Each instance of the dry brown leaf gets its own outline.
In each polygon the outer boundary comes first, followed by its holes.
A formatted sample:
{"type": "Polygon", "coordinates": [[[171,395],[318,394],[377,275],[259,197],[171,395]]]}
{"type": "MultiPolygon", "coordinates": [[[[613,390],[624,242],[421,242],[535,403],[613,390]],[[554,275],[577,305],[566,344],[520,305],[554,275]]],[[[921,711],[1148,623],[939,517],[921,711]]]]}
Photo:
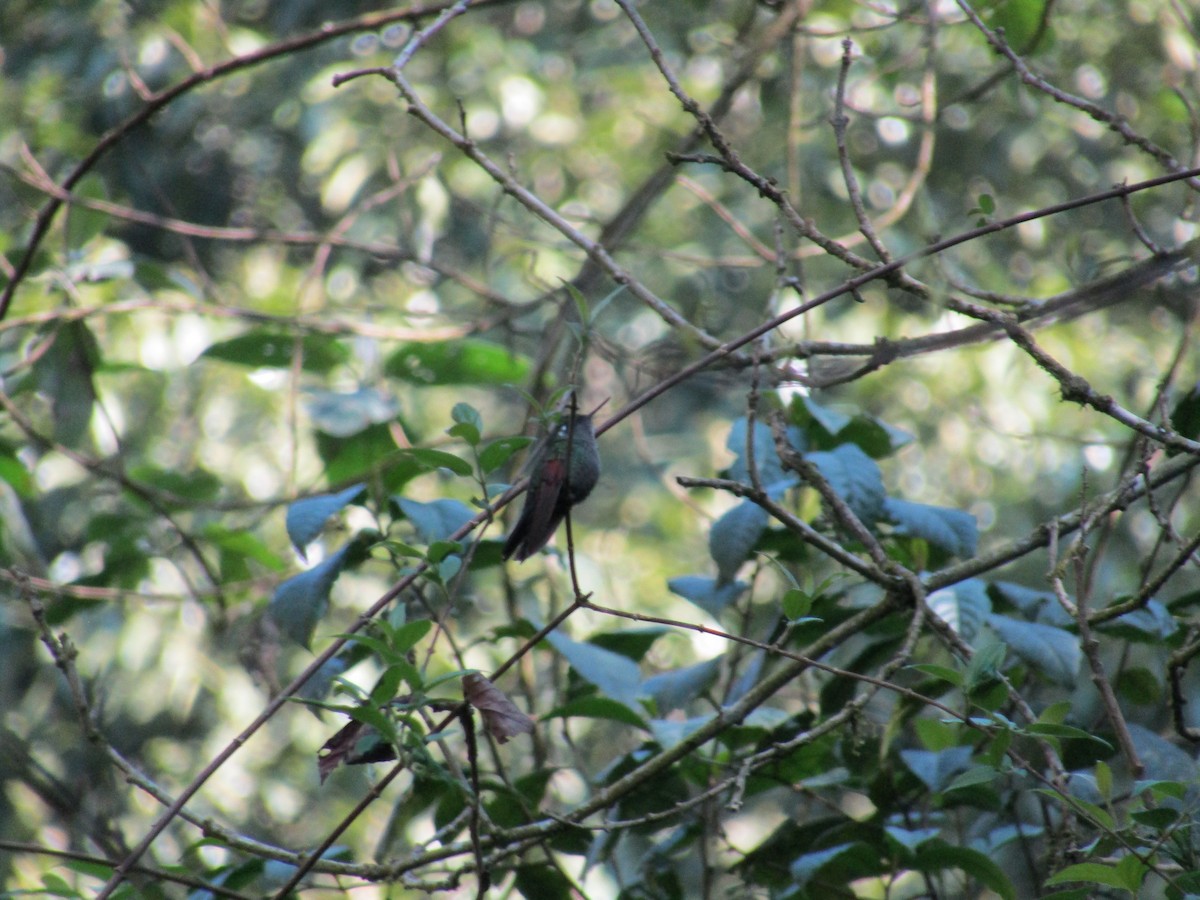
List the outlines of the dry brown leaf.
{"type": "Polygon", "coordinates": [[[464,698],[480,712],[485,730],[502,744],[518,734],[532,733],[535,722],[524,713],[501,691],[486,678],[478,673],[469,673],[463,677],[464,698]]]}

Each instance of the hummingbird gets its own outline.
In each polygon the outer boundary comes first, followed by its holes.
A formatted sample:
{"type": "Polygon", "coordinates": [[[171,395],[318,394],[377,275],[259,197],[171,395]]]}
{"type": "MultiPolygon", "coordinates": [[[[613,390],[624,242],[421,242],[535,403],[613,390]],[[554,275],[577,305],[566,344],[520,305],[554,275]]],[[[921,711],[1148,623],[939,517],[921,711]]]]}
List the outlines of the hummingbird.
{"type": "Polygon", "coordinates": [[[535,455],[530,470],[529,483],[522,512],[505,542],[502,558],[523,561],[538,551],[551,539],[570,508],[586,499],[598,481],[600,474],[600,462],[592,414],[572,416],[556,425],[535,455]]]}

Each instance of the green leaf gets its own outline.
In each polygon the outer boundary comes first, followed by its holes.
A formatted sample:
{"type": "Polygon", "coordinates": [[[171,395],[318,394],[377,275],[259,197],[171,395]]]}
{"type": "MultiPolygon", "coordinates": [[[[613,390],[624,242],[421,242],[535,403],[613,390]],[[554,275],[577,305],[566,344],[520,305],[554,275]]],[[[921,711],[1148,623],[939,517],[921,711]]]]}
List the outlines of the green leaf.
{"type": "Polygon", "coordinates": [[[531,368],[530,360],[497,344],[475,339],[462,339],[446,342],[405,344],[388,357],[384,365],[384,372],[388,375],[421,385],[443,385],[514,384],[524,382],[531,368]]]}
{"type": "Polygon", "coordinates": [[[56,873],[50,872],[46,872],[41,875],[41,880],[43,887],[43,893],[61,897],[76,898],[82,896],[79,892],[72,888],[68,882],[56,873]]]}
{"type": "Polygon", "coordinates": [[[543,720],[557,718],[587,718],[612,720],[644,729],[648,727],[643,718],[628,705],[608,697],[593,695],[573,700],[559,706],[539,718],[543,720]]]}
{"type": "Polygon", "coordinates": [[[934,664],[916,664],[909,667],[910,668],[924,673],[940,679],[956,687],[962,686],[964,679],[963,674],[953,669],[947,667],[934,664]]]}
{"type": "Polygon", "coordinates": [[[479,444],[483,428],[482,418],[476,409],[468,404],[460,402],[452,408],[451,415],[456,424],[446,431],[447,433],[462,440],[473,447],[479,444]]]}
{"type": "Polygon", "coordinates": [[[214,474],[199,466],[183,471],[162,468],[148,463],[129,468],[129,474],[133,479],[174,495],[184,502],[171,501],[172,507],[187,507],[191,505],[188,501],[207,501],[217,497],[222,487],[220,479],[214,474]]]}
{"type": "MultiPolygon", "coordinates": [[[[67,247],[75,256],[89,242],[104,233],[110,219],[110,214],[102,211],[91,209],[81,204],[72,203],[65,209],[67,247]]],[[[72,194],[80,199],[106,201],[108,197],[104,181],[99,175],[90,174],[72,188],[72,194]]]]}
{"type": "MultiPolygon", "coordinates": [[[[1200,437],[1200,383],[1197,383],[1185,394],[1178,399],[1170,414],[1171,427],[1183,437],[1194,440],[1200,437]]],[[[1180,448],[1172,447],[1167,450],[1168,456],[1174,456],[1181,452],[1180,448]]]]}
{"type": "Polygon", "coordinates": [[[465,477],[473,474],[473,468],[469,462],[451,453],[430,448],[409,448],[400,452],[401,455],[414,461],[424,471],[431,471],[439,469],[446,469],[456,475],[465,477]]]}
{"type": "Polygon", "coordinates": [[[306,371],[323,374],[348,361],[351,356],[345,345],[331,336],[312,334],[301,336],[265,329],[254,329],[234,338],[211,345],[200,355],[201,359],[217,360],[253,368],[292,368],[297,353],[301,354],[301,368],[306,371]]]}
{"type": "Polygon", "coordinates": [[[33,482],[31,474],[24,464],[14,455],[6,449],[0,452],[0,478],[9,484],[20,497],[28,499],[33,495],[33,482]]]}
{"type": "Polygon", "coordinates": [[[587,299],[583,294],[575,285],[568,281],[564,280],[563,283],[564,289],[572,300],[576,308],[580,322],[587,324],[590,320],[589,307],[587,299]]]}
{"type": "Polygon", "coordinates": [[[223,551],[244,558],[252,559],[256,562],[273,571],[283,571],[286,567],[284,561],[270,550],[258,536],[251,532],[239,529],[231,530],[220,524],[214,522],[206,525],[202,533],[205,538],[223,551]]]}
{"type": "Polygon", "coordinates": [[[672,633],[670,628],[655,625],[647,627],[601,632],[592,635],[587,642],[617,653],[637,662],[643,660],[650,649],[659,638],[666,634],[672,633]]]}
{"type": "Polygon", "coordinates": [[[393,652],[401,656],[408,653],[413,647],[427,636],[433,626],[433,622],[427,619],[419,619],[406,623],[395,630],[391,640],[393,652]]]}
{"type": "Polygon", "coordinates": [[[575,885],[555,864],[548,862],[540,865],[530,864],[519,865],[516,869],[514,886],[522,897],[540,900],[571,900],[579,895],[575,885]]]}
{"type": "Polygon", "coordinates": [[[1094,743],[1111,751],[1115,748],[1106,740],[1086,730],[1063,724],[1031,723],[1025,729],[1027,733],[1038,736],[1081,740],[1094,743]]]}
{"type": "MultiPolygon", "coordinates": [[[[1006,41],[1020,53],[1027,53],[1034,49],[1030,43],[1038,32],[1046,0],[1000,0],[993,5],[994,13],[991,24],[995,27],[1004,29],[1006,41]]],[[[994,211],[995,207],[990,194],[981,194],[978,201],[982,209],[994,211]]]]}
{"type": "Polygon", "coordinates": [[[985,690],[998,681],[1006,655],[1006,646],[995,638],[989,631],[978,642],[963,679],[963,689],[969,696],[973,696],[981,690],[985,690]]]}
{"type": "Polygon", "coordinates": [[[917,849],[913,867],[918,871],[929,873],[958,868],[1006,900],[1016,900],[1016,889],[1004,871],[992,858],[974,849],[949,844],[941,840],[934,840],[923,844],[917,849]]]}
{"type": "Polygon", "coordinates": [[[300,499],[288,507],[285,520],[287,533],[298,553],[304,558],[306,547],[319,536],[329,518],[360,497],[365,493],[365,484],[359,483],[334,494],[322,495],[300,499]]]}
{"type": "Polygon", "coordinates": [[[785,616],[790,620],[794,622],[805,618],[812,607],[813,597],[805,591],[795,588],[787,590],[781,600],[781,608],[785,616]]]}
{"type": "Polygon", "coordinates": [[[990,784],[1002,775],[998,769],[988,765],[976,765],[957,775],[944,789],[947,793],[956,790],[983,784],[990,784]]]}
{"type": "Polygon", "coordinates": [[[78,445],[86,436],[90,423],[96,395],[93,383],[93,375],[101,359],[99,346],[84,321],[72,321],[46,330],[42,336],[47,342],[45,350],[35,358],[32,367],[33,377],[38,389],[49,401],[53,419],[53,434],[56,441],[70,447],[78,445]]]}
{"type": "Polygon", "coordinates": [[[1085,862],[1072,865],[1048,877],[1045,882],[1046,886],[1051,886],[1075,882],[1084,882],[1103,885],[1110,887],[1128,890],[1128,875],[1116,866],[1105,863],[1085,862]]]}
{"type": "Polygon", "coordinates": [[[484,474],[490,473],[505,465],[513,455],[533,442],[532,438],[525,436],[515,436],[497,439],[491,442],[480,451],[479,458],[480,468],[484,474]]]}
{"type": "Polygon", "coordinates": [[[382,468],[386,462],[394,462],[388,469],[387,487],[395,489],[429,468],[412,457],[402,457],[389,428],[384,424],[371,425],[357,434],[342,438],[319,432],[315,436],[318,452],[325,466],[325,479],[331,483],[343,483],[360,480],[382,468]]]}

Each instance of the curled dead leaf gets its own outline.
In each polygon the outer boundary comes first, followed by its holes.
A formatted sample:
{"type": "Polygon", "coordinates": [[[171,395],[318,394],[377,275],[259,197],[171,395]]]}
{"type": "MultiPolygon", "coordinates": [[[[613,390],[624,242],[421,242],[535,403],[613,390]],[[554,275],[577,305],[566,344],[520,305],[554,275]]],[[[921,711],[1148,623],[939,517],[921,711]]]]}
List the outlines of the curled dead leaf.
{"type": "Polygon", "coordinates": [[[504,743],[514,736],[533,732],[535,722],[524,713],[501,691],[486,678],[478,673],[469,673],[463,677],[464,697],[475,709],[479,710],[486,731],[500,743],[504,743]]]}

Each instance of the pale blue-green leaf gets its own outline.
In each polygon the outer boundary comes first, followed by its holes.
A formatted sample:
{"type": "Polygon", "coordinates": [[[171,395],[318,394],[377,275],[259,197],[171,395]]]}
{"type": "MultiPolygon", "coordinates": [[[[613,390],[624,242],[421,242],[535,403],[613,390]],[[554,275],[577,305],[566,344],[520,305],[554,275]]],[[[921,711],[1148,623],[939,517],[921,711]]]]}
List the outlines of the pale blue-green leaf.
{"type": "Polygon", "coordinates": [[[645,679],[642,683],[642,695],[651,698],[655,701],[657,715],[664,716],[672,710],[682,708],[709,688],[715,680],[720,667],[721,661],[719,657],[689,666],[655,675],[645,679]]]}
{"type": "Polygon", "coordinates": [[[986,585],[978,579],[969,579],[955,585],[933,592],[926,600],[931,611],[944,621],[968,643],[972,643],[981,625],[991,610],[991,602],[986,590],[986,585]]]}
{"type": "MultiPolygon", "coordinates": [[[[770,428],[762,422],[756,421],[753,433],[753,455],[760,486],[770,496],[777,497],[798,481],[793,474],[784,471],[775,447],[773,435],[770,428]]],[[[747,418],[741,417],[732,423],[726,446],[737,457],[728,472],[730,479],[748,485],[753,484],[749,469],[747,438],[747,418]]]]}
{"type": "Polygon", "coordinates": [[[1099,789],[1096,778],[1092,774],[1085,772],[1070,772],[1068,776],[1067,787],[1068,793],[1075,798],[1093,804],[1101,804],[1105,802],[1105,797],[1099,789]]]}
{"type": "Polygon", "coordinates": [[[334,656],[323,664],[304,684],[296,693],[297,698],[308,700],[322,700],[328,695],[335,679],[346,671],[348,667],[347,661],[340,656],[334,656]]]}
{"type": "Polygon", "coordinates": [[[824,866],[842,857],[852,855],[860,845],[853,843],[844,843],[817,851],[800,855],[791,862],[789,869],[792,879],[798,887],[803,887],[824,866]]]}
{"type": "Polygon", "coordinates": [[[746,561],[769,522],[769,516],[761,507],[749,500],[744,500],[725,513],[711,526],[709,537],[709,551],[718,569],[718,581],[722,586],[732,581],[741,565],[746,561]]]}
{"type": "Polygon", "coordinates": [[[1012,604],[1028,618],[1049,625],[1070,626],[1073,620],[1058,601],[1053,592],[1031,588],[1007,581],[991,582],[990,590],[999,595],[1001,599],[1012,604]]]}
{"type": "Polygon", "coordinates": [[[268,608],[269,613],[283,634],[308,650],[317,622],[325,615],[330,591],[344,565],[349,544],[325,560],[309,569],[285,581],[278,586],[268,608]]]}
{"type": "Polygon", "coordinates": [[[884,500],[884,518],[895,526],[898,534],[921,538],[953,555],[966,558],[975,555],[978,538],[977,524],[974,516],[960,510],[911,502],[889,497],[884,500]]]}
{"type": "Polygon", "coordinates": [[[908,749],[900,751],[901,759],[915,776],[932,791],[943,791],[959,773],[965,771],[970,764],[972,752],[972,747],[960,746],[938,751],[908,749]]]}
{"type": "Polygon", "coordinates": [[[682,742],[710,721],[714,714],[702,715],[684,720],[674,720],[654,719],[650,721],[650,729],[655,739],[664,749],[668,749],[682,742]]]}
{"type": "Polygon", "coordinates": [[[1197,763],[1189,753],[1147,728],[1132,721],[1128,725],[1131,740],[1145,769],[1143,779],[1159,781],[1170,781],[1188,784],[1190,793],[1196,793],[1195,785],[1200,773],[1197,763]]]}
{"type": "Polygon", "coordinates": [[[851,416],[819,404],[809,397],[803,397],[799,399],[811,417],[831,437],[836,437],[851,421],[851,416]]]}
{"type": "Polygon", "coordinates": [[[305,548],[320,534],[329,518],[362,495],[366,486],[360,483],[337,493],[304,498],[295,502],[288,507],[286,515],[286,530],[294,546],[303,559],[305,553],[305,548]]]}
{"type": "MultiPolygon", "coordinates": [[[[770,731],[775,729],[794,718],[793,714],[785,710],[766,706],[760,706],[752,711],[742,721],[739,727],[760,729],[764,731],[770,731]]],[[[809,780],[805,778],[805,785],[810,784],[809,780]]]]}
{"type": "Polygon", "coordinates": [[[681,576],[668,581],[668,587],[671,592],[688,600],[716,618],[744,592],[749,585],[739,581],[719,585],[715,579],[707,576],[681,576]]]}
{"type": "Polygon", "coordinates": [[[884,828],[886,835],[897,844],[906,850],[913,851],[919,846],[937,837],[941,829],[937,828],[930,828],[910,829],[892,825],[884,828]]]}
{"type": "Polygon", "coordinates": [[[635,709],[641,689],[641,675],[638,665],[625,656],[588,643],[577,642],[554,630],[545,638],[569,663],[574,671],[585,680],[594,685],[609,697],[635,709]]]}
{"type": "Polygon", "coordinates": [[[462,501],[452,498],[444,498],[428,502],[423,502],[401,497],[394,499],[403,514],[413,525],[420,540],[427,544],[447,539],[466,523],[473,518],[474,514],[470,507],[462,501]]]}
{"type": "Polygon", "coordinates": [[[318,429],[335,437],[349,437],[363,431],[370,425],[391,421],[398,414],[399,406],[395,398],[374,387],[361,387],[354,392],[310,391],[306,405],[310,416],[318,429]]]}
{"type": "Polygon", "coordinates": [[[1167,609],[1160,601],[1151,599],[1142,608],[1133,610],[1098,627],[1107,633],[1130,640],[1157,643],[1170,637],[1178,630],[1178,625],[1167,609]]]}
{"type": "Polygon", "coordinates": [[[457,555],[451,555],[440,561],[437,566],[437,571],[439,579],[442,584],[447,584],[461,571],[462,565],[462,558],[457,555]]]}
{"type": "Polygon", "coordinates": [[[730,688],[726,697],[726,703],[731,704],[737,702],[752,688],[759,682],[766,657],[766,650],[756,650],[745,662],[742,670],[730,688]]]}
{"type": "Polygon", "coordinates": [[[1035,670],[1056,683],[1070,687],[1076,684],[1082,653],[1078,636],[1057,627],[1018,620],[998,614],[990,614],[987,619],[988,623],[1015,654],[1019,656],[1035,670]]]}
{"type": "Polygon", "coordinates": [[[878,464],[859,447],[855,444],[843,444],[830,451],[819,451],[808,454],[808,459],[817,467],[821,474],[862,523],[869,526],[881,517],[886,494],[878,464]]]}

